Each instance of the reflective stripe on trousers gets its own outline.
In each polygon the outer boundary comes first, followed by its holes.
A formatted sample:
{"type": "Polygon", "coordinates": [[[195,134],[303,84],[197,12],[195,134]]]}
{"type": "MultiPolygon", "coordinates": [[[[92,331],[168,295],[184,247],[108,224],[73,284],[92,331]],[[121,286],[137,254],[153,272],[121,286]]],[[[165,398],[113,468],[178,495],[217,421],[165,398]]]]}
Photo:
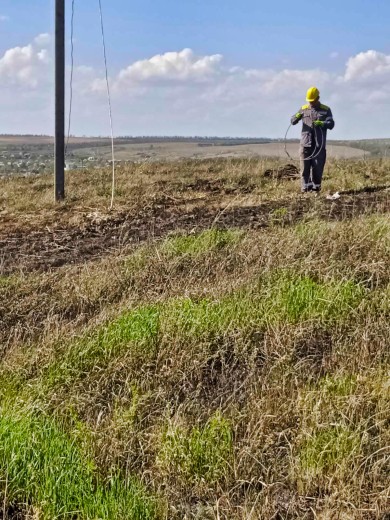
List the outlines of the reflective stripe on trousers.
{"type": "Polygon", "coordinates": [[[322,178],[326,160],[326,150],[322,150],[317,156],[312,159],[304,160],[308,157],[317,155],[313,148],[308,147],[306,148],[301,148],[300,153],[301,177],[301,183],[302,191],[308,191],[313,189],[317,191],[321,189],[322,178]]]}

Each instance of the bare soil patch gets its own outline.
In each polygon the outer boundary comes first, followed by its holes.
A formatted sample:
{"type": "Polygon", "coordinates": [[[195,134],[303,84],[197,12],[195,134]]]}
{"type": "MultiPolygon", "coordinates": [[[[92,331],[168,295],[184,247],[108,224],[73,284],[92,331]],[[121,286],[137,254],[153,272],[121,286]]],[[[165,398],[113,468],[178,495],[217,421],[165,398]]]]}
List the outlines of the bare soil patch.
{"type": "MultiPolygon", "coordinates": [[[[336,201],[329,201],[324,198],[298,197],[294,200],[269,201],[256,205],[241,206],[237,207],[226,205],[226,197],[223,207],[220,199],[203,197],[191,210],[178,199],[162,195],[142,210],[135,210],[100,216],[92,214],[85,215],[83,223],[79,226],[57,224],[43,229],[18,229],[4,230],[0,235],[0,258],[1,272],[6,275],[15,272],[45,271],[65,265],[82,263],[114,253],[149,240],[158,239],[175,231],[182,232],[198,232],[214,226],[223,229],[232,227],[239,228],[258,228],[281,225],[291,225],[311,216],[327,220],[342,220],[349,219],[365,214],[390,212],[390,194],[388,190],[379,191],[365,190],[349,195],[344,195],[336,201]]],[[[202,185],[206,193],[220,193],[219,181],[197,181],[197,191],[202,185]]]]}
{"type": "Polygon", "coordinates": [[[272,169],[268,169],[263,172],[264,177],[280,179],[295,179],[299,178],[300,174],[298,168],[293,164],[287,164],[287,165],[272,169]]]}

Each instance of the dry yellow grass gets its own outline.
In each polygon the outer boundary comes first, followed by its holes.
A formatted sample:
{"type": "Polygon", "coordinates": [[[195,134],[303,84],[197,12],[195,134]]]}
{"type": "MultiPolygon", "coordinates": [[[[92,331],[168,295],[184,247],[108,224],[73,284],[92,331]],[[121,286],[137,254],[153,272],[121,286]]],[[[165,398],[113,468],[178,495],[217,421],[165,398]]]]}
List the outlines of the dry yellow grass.
{"type": "Polygon", "coordinates": [[[261,174],[272,162],[219,160],[134,166],[119,172],[119,192],[114,211],[108,212],[110,174],[103,171],[69,175],[67,202],[55,206],[49,178],[2,180],[2,274],[0,278],[0,443],[0,481],[0,495],[9,514],[32,507],[43,519],[63,514],[70,505],[78,504],[80,518],[98,518],[237,519],[386,519],[390,512],[389,462],[390,430],[389,360],[390,326],[390,280],[388,266],[390,247],[389,195],[390,170],[386,161],[328,163],[324,189],[350,191],[335,202],[297,195],[297,182],[263,179],[261,174]],[[54,443],[88,465],[88,472],[69,475],[78,484],[71,501],[50,462],[40,467],[27,457],[31,439],[26,432],[21,445],[12,432],[9,411],[21,420],[14,431],[25,432],[23,424],[49,432],[56,442],[47,437],[31,448],[44,460],[54,443]],[[128,510],[112,508],[113,474],[124,485],[131,476],[132,486],[120,488],[128,510]],[[101,511],[81,484],[82,479],[94,481],[107,507],[101,511]],[[25,482],[14,464],[16,447],[34,469],[25,482]],[[35,481],[45,484],[51,506],[30,489],[35,481]]]}

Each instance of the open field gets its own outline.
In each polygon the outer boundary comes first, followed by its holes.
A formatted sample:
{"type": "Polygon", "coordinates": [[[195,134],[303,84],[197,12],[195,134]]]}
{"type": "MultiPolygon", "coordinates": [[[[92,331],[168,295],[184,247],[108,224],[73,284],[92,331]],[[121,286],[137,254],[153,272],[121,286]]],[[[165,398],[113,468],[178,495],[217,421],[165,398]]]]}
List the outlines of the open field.
{"type": "MultiPolygon", "coordinates": [[[[265,157],[286,158],[284,147],[284,140],[209,138],[189,138],[175,141],[174,138],[117,138],[115,147],[117,159],[123,161],[138,161],[136,162],[167,160],[172,161],[182,159],[205,159],[222,157],[261,158],[265,157]]],[[[0,151],[24,152],[28,151],[33,157],[39,154],[51,159],[53,151],[53,138],[45,136],[0,136],[0,151]]],[[[68,160],[80,160],[92,157],[101,160],[111,160],[111,144],[109,140],[101,138],[71,137],[69,141],[69,155],[68,160]]],[[[332,142],[328,144],[328,156],[335,158],[361,158],[370,156],[369,146],[366,150],[358,141],[355,147],[353,142],[345,143],[332,142]]],[[[298,141],[288,141],[287,146],[288,154],[297,159],[299,148],[298,141]]]]}
{"type": "MultiPolygon", "coordinates": [[[[260,144],[226,145],[221,146],[215,145],[203,145],[201,146],[197,143],[174,143],[136,144],[120,144],[116,146],[116,157],[120,160],[164,160],[193,159],[206,159],[224,157],[248,158],[259,157],[275,157],[280,158],[287,157],[284,148],[284,141],[260,144]]],[[[328,153],[330,157],[339,158],[360,158],[369,155],[369,152],[350,146],[328,145],[328,153]]],[[[99,157],[106,159],[111,159],[111,146],[104,146],[97,149],[95,148],[79,149],[74,152],[76,156],[89,155],[97,153],[99,157]]],[[[299,157],[299,143],[287,143],[287,150],[290,155],[295,158],[299,157]]]]}
{"type": "Polygon", "coordinates": [[[67,174],[67,201],[54,205],[52,176],[2,178],[0,187],[0,518],[47,520],[58,518],[120,520],[277,520],[387,520],[390,516],[390,270],[390,159],[330,160],[326,166],[323,196],[299,195],[299,180],[263,176],[265,170],[279,171],[284,161],[228,158],[135,163],[118,168],[115,208],[110,211],[110,169],[74,171],[67,174]],[[341,192],[338,200],[327,200],[326,193],[341,192]]]}
{"type": "MultiPolygon", "coordinates": [[[[4,146],[15,145],[19,146],[24,145],[28,146],[33,145],[54,145],[54,136],[41,136],[10,135],[0,135],[0,146],[4,146]]],[[[104,139],[83,137],[70,137],[69,142],[74,145],[104,141],[108,142],[108,139],[104,139]]]]}

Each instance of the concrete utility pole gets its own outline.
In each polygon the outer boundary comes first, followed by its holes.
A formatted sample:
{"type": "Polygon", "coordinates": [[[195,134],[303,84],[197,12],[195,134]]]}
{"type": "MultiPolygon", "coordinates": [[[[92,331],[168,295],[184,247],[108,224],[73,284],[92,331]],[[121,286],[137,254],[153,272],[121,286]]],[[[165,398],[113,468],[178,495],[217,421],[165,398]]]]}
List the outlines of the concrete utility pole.
{"type": "Polygon", "coordinates": [[[64,173],[65,165],[65,0],[55,0],[55,200],[57,201],[65,199],[65,177],[64,173]]]}

